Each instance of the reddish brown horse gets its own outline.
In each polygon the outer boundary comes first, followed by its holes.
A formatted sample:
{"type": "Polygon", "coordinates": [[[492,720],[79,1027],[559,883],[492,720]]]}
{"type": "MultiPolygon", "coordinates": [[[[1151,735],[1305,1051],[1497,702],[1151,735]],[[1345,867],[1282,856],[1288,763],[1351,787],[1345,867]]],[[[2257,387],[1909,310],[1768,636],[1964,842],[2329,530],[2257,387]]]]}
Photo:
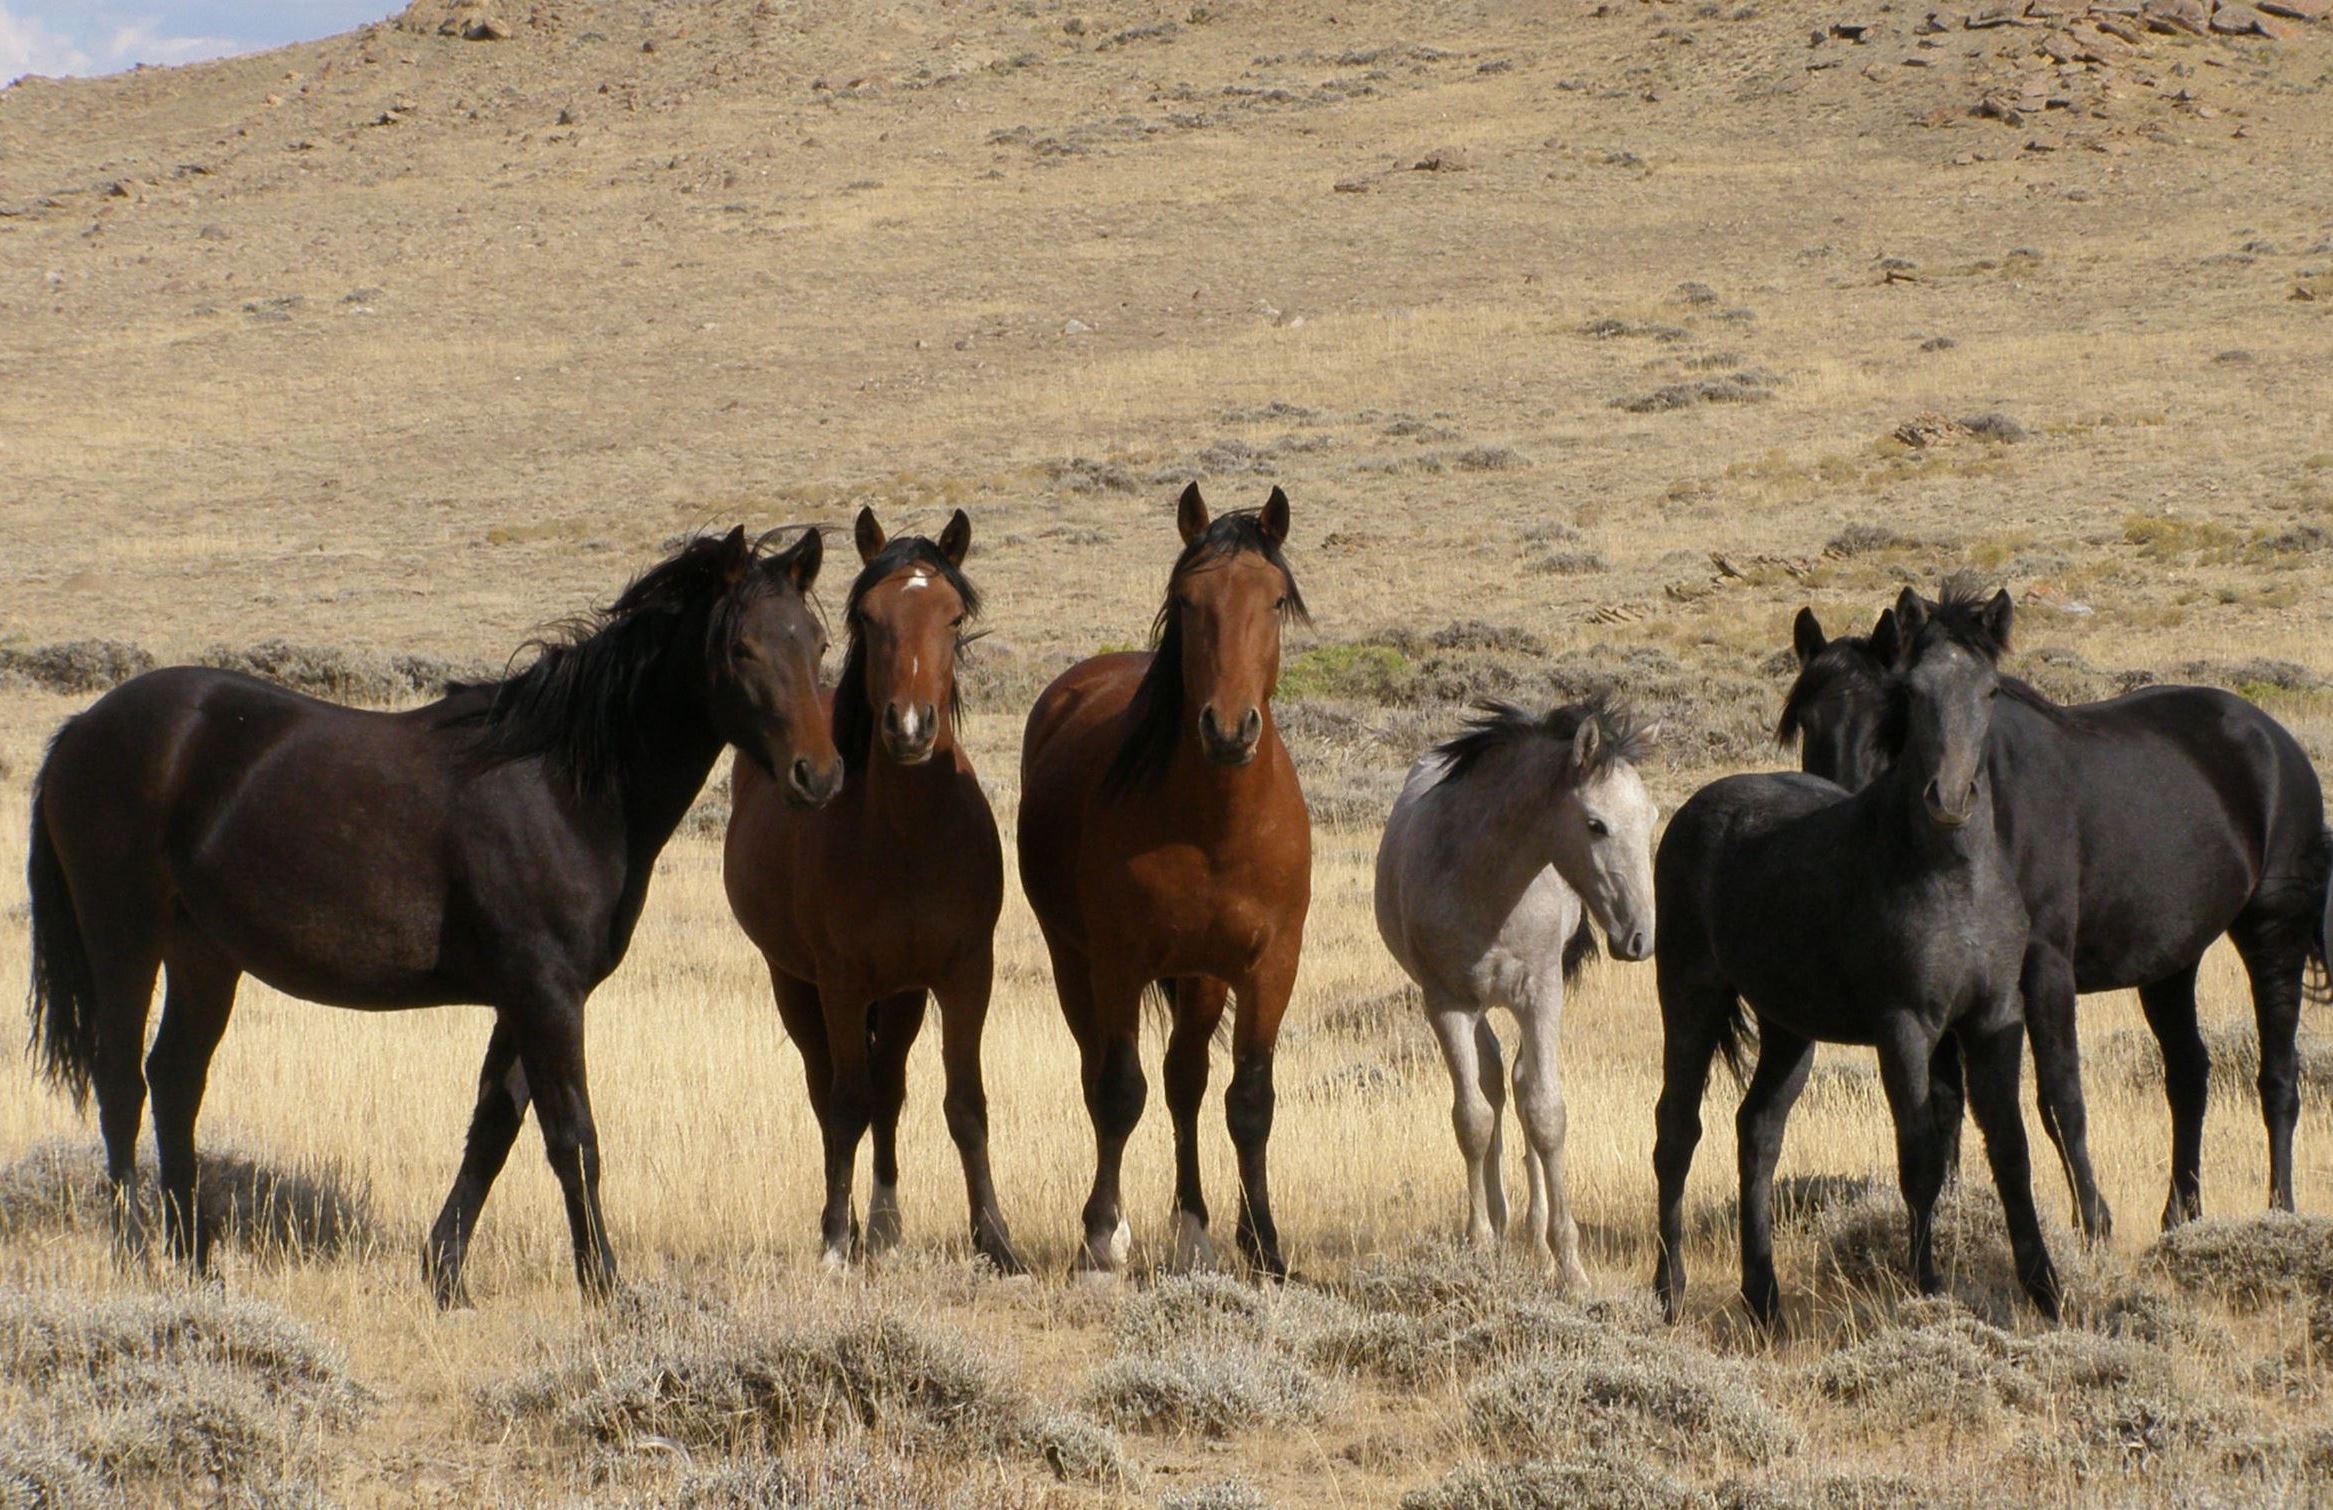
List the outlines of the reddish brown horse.
{"type": "Polygon", "coordinates": [[[1277,487],[1261,510],[1211,518],[1195,484],[1181,496],[1177,520],[1184,543],[1154,627],[1154,651],[1096,656],[1069,669],[1040,696],[1026,726],[1018,839],[1022,882],[1047,941],[1064,1015],[1081,1048],[1084,1094],[1097,1137],[1097,1167],[1077,1269],[1113,1273],[1126,1259],[1130,1236],[1120,1199],[1121,1156],[1147,1096],[1137,1050],[1141,995],[1154,981],[1171,994],[1173,1025],[1163,1067],[1177,1150],[1176,1262],[1204,1261],[1209,1249],[1197,1149],[1197,1116],[1208,1076],[1208,1048],[1230,992],[1237,1000],[1226,1117],[1244,1187],[1236,1231],[1242,1252],[1270,1276],[1286,1274],[1266,1187],[1275,1043],[1297,972],[1309,895],[1309,819],[1295,771],[1270,714],[1284,621],[1305,619],[1304,604],[1280,551],[1289,527],[1289,502],[1277,487]]]}
{"type": "Polygon", "coordinates": [[[887,541],[871,510],[861,510],[855,532],[863,569],[850,590],[846,615],[850,648],[831,705],[831,728],[848,773],[841,796],[814,812],[788,803],[768,774],[739,761],[723,871],[733,912],[767,960],[781,1018],[803,1057],[809,1096],[823,1131],[827,1195],[821,1224],[825,1262],[839,1268],[860,1245],[852,1187],[857,1148],[872,1122],[874,1147],[866,1249],[879,1253],[899,1240],[896,1133],[905,1094],[907,1059],[933,992],[941,1005],[947,1124],[964,1161],[974,1248],[1002,1273],[1024,1272],[997,1206],[990,1172],[980,1046],[992,985],[992,940],[1003,897],[1001,846],[991,811],[957,735],[957,652],[980,597],[961,570],[971,534],[968,518],[958,510],[935,542],[918,536],[887,541]]]}

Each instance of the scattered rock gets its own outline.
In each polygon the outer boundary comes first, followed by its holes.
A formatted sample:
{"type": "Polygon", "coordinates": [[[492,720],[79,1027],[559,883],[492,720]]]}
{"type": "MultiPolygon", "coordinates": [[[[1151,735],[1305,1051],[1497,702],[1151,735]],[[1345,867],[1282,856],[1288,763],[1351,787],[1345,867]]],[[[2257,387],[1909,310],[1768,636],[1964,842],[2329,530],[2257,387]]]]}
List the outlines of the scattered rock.
{"type": "Polygon", "coordinates": [[[1350,177],[1338,180],[1333,185],[1333,191],[1337,193],[1356,194],[1369,192],[1371,185],[1368,179],[1357,177],[1350,177]]]}
{"type": "Polygon", "coordinates": [[[1064,323],[1061,333],[1065,336],[1077,336],[1091,333],[1092,327],[1079,319],[1071,318],[1064,323]]]}
{"type": "Polygon", "coordinates": [[[1453,146],[1443,146],[1428,152],[1411,164],[1413,171],[1434,172],[1452,172],[1467,171],[1473,167],[1472,157],[1464,150],[1453,146]]]}

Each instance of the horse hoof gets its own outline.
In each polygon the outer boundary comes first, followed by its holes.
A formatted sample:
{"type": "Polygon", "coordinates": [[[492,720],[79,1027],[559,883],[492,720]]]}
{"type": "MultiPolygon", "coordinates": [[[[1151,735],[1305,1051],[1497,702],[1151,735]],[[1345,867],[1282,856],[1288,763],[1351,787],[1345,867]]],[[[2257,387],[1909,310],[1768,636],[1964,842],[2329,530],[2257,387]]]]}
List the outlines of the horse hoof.
{"type": "Polygon", "coordinates": [[[1190,1211],[1178,1212],[1171,1264],[1177,1272],[1187,1273],[1214,1270],[1220,1266],[1219,1256],[1203,1220],[1190,1211]]]}
{"type": "Polygon", "coordinates": [[[1095,1292],[1113,1291],[1121,1284],[1121,1275],[1114,1270],[1082,1264],[1072,1268],[1070,1276],[1071,1282],[1079,1288],[1095,1292]]]}
{"type": "Polygon", "coordinates": [[[842,1277],[851,1273],[852,1263],[848,1250],[828,1246],[822,1250],[819,1262],[821,1272],[828,1277],[842,1277]]]}

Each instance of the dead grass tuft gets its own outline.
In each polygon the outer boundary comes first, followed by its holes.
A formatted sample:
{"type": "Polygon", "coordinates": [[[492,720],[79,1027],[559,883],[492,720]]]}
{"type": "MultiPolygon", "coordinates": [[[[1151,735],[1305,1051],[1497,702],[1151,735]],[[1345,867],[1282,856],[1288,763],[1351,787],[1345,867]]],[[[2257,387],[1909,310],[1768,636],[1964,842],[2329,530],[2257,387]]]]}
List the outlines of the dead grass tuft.
{"type": "Polygon", "coordinates": [[[573,1343],[563,1358],[478,1394],[485,1415],[507,1425],[538,1421],[568,1435],[614,1446],[653,1437],[737,1453],[773,1453],[799,1440],[870,1430],[919,1454],[953,1457],[1007,1451],[1041,1460],[1065,1478],[1104,1479],[1123,1474],[1114,1439],[1091,1423],[1049,1412],[1027,1395],[994,1360],[951,1331],[897,1314],[869,1311],[811,1320],[740,1317],[727,1306],[682,1291],[636,1291],[573,1343]]]}
{"type": "Polygon", "coordinates": [[[140,646],[112,640],[91,638],[41,645],[22,649],[0,647],[0,685],[17,680],[51,692],[79,695],[101,692],[155,667],[155,657],[140,646]]]}
{"type": "Polygon", "coordinates": [[[14,1428],[0,1436],[0,1506],[8,1510],[93,1510],[111,1503],[111,1493],[104,1479],[85,1462],[55,1442],[20,1436],[14,1428]]]}
{"type": "Polygon", "coordinates": [[[485,680],[495,675],[493,668],[407,654],[385,655],[367,651],[291,643],[278,637],[242,648],[215,644],[202,654],[199,664],[259,677],[313,696],[337,702],[383,705],[439,696],[449,682],[485,680]]]}
{"type": "Polygon", "coordinates": [[[1618,1510],[1699,1510],[1709,1504],[1708,1497],[1653,1465],[1623,1458],[1590,1457],[1563,1461],[1533,1460],[1513,1464],[1457,1467],[1435,1486],[1409,1491],[1401,1500],[1402,1510],[1568,1510],[1575,1506],[1591,1505],[1618,1510]]]}
{"type": "Polygon", "coordinates": [[[778,1458],[758,1458],[691,1472],[670,1493],[651,1496],[641,1503],[676,1506],[681,1510],[853,1510],[871,1506],[928,1506],[935,1510],[993,1510],[1020,1502],[992,1484],[972,1481],[943,1463],[906,1457],[878,1449],[859,1436],[811,1445],[778,1458]]]}
{"type": "Polygon", "coordinates": [[[1329,1384],[1298,1360],[1260,1346],[1223,1341],[1116,1359],[1095,1372],[1084,1394],[1087,1405],[1103,1418],[1125,1429],[1224,1438],[1245,1430],[1308,1425],[1326,1418],[1335,1393],[1329,1384]]]}
{"type": "Polygon", "coordinates": [[[1603,1349],[1579,1358],[1537,1360],[1516,1365],[1484,1378],[1466,1394],[1466,1429],[1476,1441],[1508,1452],[1559,1453],[1589,1448],[1661,1454],[1678,1463],[1703,1464],[1721,1460],[1763,1464],[1796,1451],[1801,1440],[1797,1427],[1763,1397],[1744,1365],[1671,1345],[1649,1344],[1603,1349]]]}
{"type": "MultiPolygon", "coordinates": [[[[197,1186],[197,1206],[217,1237],[269,1261],[309,1261],[358,1257],[378,1249],[380,1231],[369,1182],[335,1158],[315,1158],[283,1167],[230,1149],[201,1154],[197,1186]]],[[[99,1150],[73,1140],[59,1138],[39,1142],[0,1172],[0,1238],[71,1231],[102,1232],[111,1229],[113,1200],[99,1150]]],[[[139,1191],[146,1232],[158,1231],[159,1216],[156,1171],[149,1160],[139,1169],[139,1191]]]]}
{"type": "Polygon", "coordinates": [[[1270,1503],[1260,1490],[1244,1480],[1234,1478],[1196,1485],[1162,1494],[1158,1502],[1158,1510],[1267,1510],[1270,1503]]]}
{"type": "Polygon", "coordinates": [[[2290,1299],[2309,1299],[2333,1292],[2333,1218],[2270,1211],[2250,1218],[2197,1220],[2167,1232],[2147,1250],[2147,1257],[2181,1287],[2249,1308],[2290,1299]]]}
{"type": "MultiPolygon", "coordinates": [[[[1965,1177],[1946,1189],[1934,1211],[1935,1258],[1951,1295],[1994,1321],[2008,1321],[2026,1301],[2017,1279],[1999,1199],[1989,1184],[1975,1186],[1965,1177]]],[[[1866,1296],[1903,1298],[1912,1294],[1908,1266],[1908,1221],[1901,1196],[1891,1185],[1875,1182],[1866,1195],[1823,1212],[1814,1225],[1819,1273],[1853,1292],[1866,1296]]],[[[2077,1290],[2093,1272],[2093,1259],[2068,1230],[2044,1213],[2044,1237],[2062,1278],[2077,1290]]]]}
{"type": "Polygon", "coordinates": [[[372,1397],[349,1377],[337,1352],[269,1305],[197,1292],[96,1301],[62,1292],[0,1291],[0,1385],[20,1399],[10,1407],[20,1430],[28,1430],[41,1463],[67,1457],[122,1492],[187,1493],[189,1486],[207,1485],[218,1495],[297,1484],[326,1434],[355,1425],[372,1397]]]}

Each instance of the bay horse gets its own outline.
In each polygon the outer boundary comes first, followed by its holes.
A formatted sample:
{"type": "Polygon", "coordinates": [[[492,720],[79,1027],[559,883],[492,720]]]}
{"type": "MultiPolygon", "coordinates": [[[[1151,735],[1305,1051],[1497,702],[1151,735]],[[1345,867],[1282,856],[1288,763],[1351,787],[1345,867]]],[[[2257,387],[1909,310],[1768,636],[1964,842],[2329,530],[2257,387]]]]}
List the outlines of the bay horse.
{"type": "Polygon", "coordinates": [[[1101,655],[1073,665],[1040,694],[1025,726],[1018,842],[1021,880],[1046,941],[1064,1017],[1080,1049],[1084,1097],[1096,1133],[1097,1167],[1075,1268],[1090,1275],[1117,1273],[1131,1246],[1119,1188],[1124,1147],[1142,1112],[1148,1087],[1137,1055],[1142,996],[1154,982],[1169,996],[1173,1020],[1163,1070],[1176,1147],[1176,1262],[1188,1266],[1212,1259],[1197,1147],[1197,1116],[1208,1078],[1209,1043],[1233,995],[1232,1076],[1223,1102],[1243,1188],[1236,1229],[1239,1250],[1267,1276],[1287,1273],[1268,1199],[1267,1148],[1274,1115],[1274,1046],[1297,972],[1310,893],[1310,822],[1295,770],[1271,714],[1284,623],[1309,621],[1283,553],[1291,507],[1277,486],[1261,509],[1211,516],[1195,482],[1179,497],[1177,521],[1183,543],[1153,627],[1153,651],[1101,655]]]}
{"type": "Polygon", "coordinates": [[[1705,786],[1681,807],[1663,837],[1654,866],[1657,904],[1665,926],[1656,968],[1666,1047],[1654,1161],[1659,1188],[1658,1290],[1672,1322],[1684,1300],[1682,1204],[1710,1062],[1721,1049],[1738,1072],[1747,1012],[1756,1014],[1758,1058],[1738,1110],[1742,1296],[1767,1326],[1780,1320],[1780,1296],[1772,1261],[1770,1195],[1786,1117],[1806,1082],[1817,1042],[1875,1045],[1895,1128],[1901,1189],[1909,1212],[1910,1269],[1923,1293],[1941,1291],[1932,1244],[1932,1211],[1946,1174],[1948,1137],[1930,1088],[1934,1053],[1947,1032],[1960,1039],[1970,1104],[1983,1131],[2022,1286],[2045,1317],[2057,1319],[2061,1293],[2035,1208],[2018,1089],[2023,1050],[2018,983],[2027,930],[2025,909],[1995,822],[1996,790],[1985,754],[2014,605],[2005,590],[1984,601],[1956,582],[1932,605],[1907,587],[1875,631],[1872,647],[1890,669],[1878,742],[1890,757],[1883,772],[1857,793],[1803,773],[1734,775],[1705,786]]]}
{"type": "Polygon", "coordinates": [[[578,1279],[588,1298],[606,1296],[618,1276],[599,1201],[600,1154],[585,1075],[584,999],[623,960],[659,854],[726,745],[783,779],[792,800],[811,807],[832,798],[843,775],[816,693],[823,634],[805,599],[822,558],[815,530],[781,553],[765,554],[742,530],[692,540],[634,580],[610,607],[570,623],[522,671],[402,713],[351,710],[233,672],[181,666],[147,673],[118,687],[60,728],[36,777],[31,814],[32,1021],[46,1075],[83,1105],[94,1088],[117,1207],[134,1237],[135,1144],[150,1087],[168,1245],[199,1274],[211,1243],[196,1217],[194,1132],[210,1062],[245,972],[296,998],[366,1011],[484,1003],[496,1013],[462,1166],[424,1249],[424,1272],[441,1306],[461,1302],[463,1258],[478,1215],[532,1101],[566,1206],[578,1279]],[[168,972],[152,1053],[140,1062],[156,975],[168,972]]]}
{"type": "Polygon", "coordinates": [[[1508,1219],[1500,1172],[1504,1086],[1500,1044],[1487,1016],[1493,1006],[1512,1011],[1521,1029],[1513,1085],[1526,1143],[1530,1247],[1569,1290],[1586,1287],[1562,1166],[1567,1124],[1558,1053],[1565,990],[1595,946],[1591,916],[1621,960],[1643,960],[1654,950],[1653,829],[1658,814],[1636,769],[1649,756],[1653,733],[1616,702],[1600,697],[1535,714],[1501,702],[1482,702],[1469,728],[1415,762],[1386,822],[1376,861],[1375,912],[1381,939],[1420,991],[1453,1084],[1453,1123],[1468,1170],[1469,1240],[1479,1248],[1496,1244],[1508,1219]]]}
{"type": "MultiPolygon", "coordinates": [[[[2249,974],[2260,1043],[2259,1093],[2269,1143],[2269,1205],[2292,1209],[2292,1144],[2299,1108],[2296,1041],[2307,966],[2325,962],[2322,930],[2333,854],[2317,773],[2295,738],[2270,715],[2232,693],[2202,686],[2147,686],[2107,701],[2061,706],[2021,680],[2004,676],[1987,761],[1996,796],[1995,819],[2031,921],[2021,980],[2043,1124],[2061,1153],[2084,1234],[2103,1239],[2112,1223],[2089,1162],[2075,1018],[2076,995],[2135,987],[2162,1051],[2173,1134],[2164,1228],[2201,1215],[2200,1160],[2210,1058],[2199,1031],[2195,989],[2199,960],[2219,936],[2230,936],[2249,974]]],[[[1801,608],[1793,628],[1800,671],[1782,711],[1777,737],[1800,742],[1802,769],[1853,790],[1870,783],[1888,763],[1880,738],[1888,668],[1868,637],[1827,638],[1812,609],[1801,608]]],[[[1951,1042],[1940,1051],[1939,1088],[1957,1104],[1961,1074],[1951,1042]]]]}
{"type": "Polygon", "coordinates": [[[824,1263],[842,1268],[860,1243],[852,1188],[857,1147],[872,1122],[875,1152],[864,1250],[879,1254],[899,1241],[896,1134],[906,1090],[907,1059],[933,993],[941,1005],[946,1121],[963,1161],[975,1251],[1003,1275],[1025,1273],[999,1210],[990,1170],[980,1050],[993,981],[993,936],[1003,896],[1002,853],[996,822],[956,730],[962,707],[956,660],[982,600],[962,569],[971,536],[970,520],[958,509],[937,538],[886,537],[872,510],[862,508],[854,530],[862,567],[848,594],[846,659],[831,701],[831,729],[848,774],[839,798],[813,811],[795,807],[767,774],[745,766],[736,773],[723,874],[732,912],[766,959],[780,1015],[803,1060],[808,1092],[823,1133],[827,1196],[821,1224],[824,1263]]]}

